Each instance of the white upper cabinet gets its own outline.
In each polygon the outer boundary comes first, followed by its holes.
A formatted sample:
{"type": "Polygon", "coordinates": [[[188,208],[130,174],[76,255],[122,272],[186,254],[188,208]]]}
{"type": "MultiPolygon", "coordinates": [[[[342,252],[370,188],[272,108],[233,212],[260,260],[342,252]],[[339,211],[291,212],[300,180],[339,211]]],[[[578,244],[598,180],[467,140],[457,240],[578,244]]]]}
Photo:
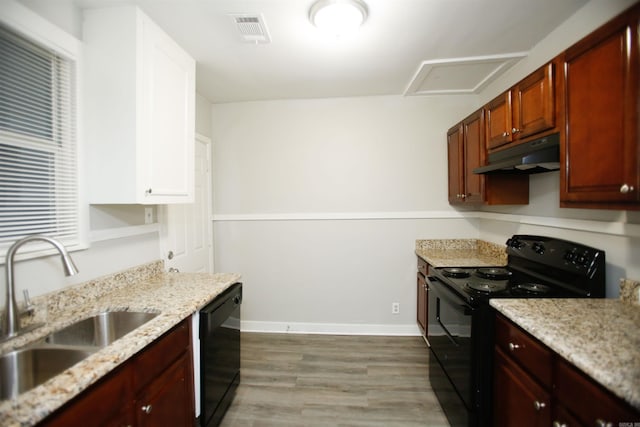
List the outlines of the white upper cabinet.
{"type": "Polygon", "coordinates": [[[193,202],[194,184],[195,90],[195,61],[137,7],[127,6],[85,10],[83,31],[84,47],[83,97],[85,166],[88,201],[93,204],[164,204],[193,202]]]}

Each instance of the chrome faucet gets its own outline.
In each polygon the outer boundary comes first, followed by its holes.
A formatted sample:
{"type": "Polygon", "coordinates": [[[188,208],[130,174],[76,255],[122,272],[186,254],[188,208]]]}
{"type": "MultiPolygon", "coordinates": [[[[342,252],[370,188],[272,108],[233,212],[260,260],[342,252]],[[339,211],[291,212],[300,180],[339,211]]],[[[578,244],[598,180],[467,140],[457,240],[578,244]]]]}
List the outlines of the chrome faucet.
{"type": "Polygon", "coordinates": [[[78,270],[67,251],[61,243],[54,239],[43,235],[30,235],[19,240],[12,244],[7,251],[5,259],[6,281],[6,307],[2,332],[0,336],[1,341],[17,336],[21,330],[18,306],[15,298],[14,261],[15,254],[20,247],[26,243],[39,240],[47,242],[54,246],[60,254],[64,271],[66,276],[71,276],[77,274],[78,270]]]}

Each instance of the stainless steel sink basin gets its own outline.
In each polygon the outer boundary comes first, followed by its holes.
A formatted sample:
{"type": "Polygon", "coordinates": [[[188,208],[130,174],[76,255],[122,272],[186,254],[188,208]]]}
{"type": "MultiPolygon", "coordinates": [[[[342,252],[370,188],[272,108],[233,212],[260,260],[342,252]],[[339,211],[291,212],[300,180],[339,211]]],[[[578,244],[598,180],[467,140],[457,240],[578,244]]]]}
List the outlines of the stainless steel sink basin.
{"type": "Polygon", "coordinates": [[[48,344],[53,344],[83,346],[90,346],[103,347],[108,345],[152,319],[158,315],[157,313],[136,312],[122,311],[110,311],[108,312],[103,312],[83,320],[77,322],[47,336],[44,341],[48,344]]]}
{"type": "Polygon", "coordinates": [[[89,356],[93,352],[86,349],[62,348],[25,348],[8,353],[0,357],[0,400],[10,399],[46,381],[89,356]]]}

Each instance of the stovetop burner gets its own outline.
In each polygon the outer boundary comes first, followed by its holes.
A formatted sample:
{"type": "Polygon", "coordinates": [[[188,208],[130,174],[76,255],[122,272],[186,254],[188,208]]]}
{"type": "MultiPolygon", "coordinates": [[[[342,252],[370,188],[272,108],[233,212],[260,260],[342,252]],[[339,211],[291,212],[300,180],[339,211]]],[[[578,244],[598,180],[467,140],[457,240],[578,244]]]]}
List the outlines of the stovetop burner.
{"type": "Polygon", "coordinates": [[[462,268],[444,268],[443,270],[443,274],[447,277],[460,278],[464,278],[469,277],[470,274],[469,271],[462,268]]]}
{"type": "Polygon", "coordinates": [[[492,294],[500,292],[506,290],[508,286],[508,282],[490,281],[474,281],[472,282],[467,282],[464,286],[468,289],[486,294],[492,294]]]}
{"type": "Polygon", "coordinates": [[[504,268],[496,267],[488,267],[484,268],[479,268],[476,270],[476,274],[481,277],[486,279],[495,280],[505,280],[511,275],[510,271],[504,268]]]}
{"type": "Polygon", "coordinates": [[[520,283],[522,284],[517,284],[512,287],[513,292],[518,294],[537,295],[543,295],[547,294],[551,291],[550,287],[542,284],[536,283],[520,283]]]}

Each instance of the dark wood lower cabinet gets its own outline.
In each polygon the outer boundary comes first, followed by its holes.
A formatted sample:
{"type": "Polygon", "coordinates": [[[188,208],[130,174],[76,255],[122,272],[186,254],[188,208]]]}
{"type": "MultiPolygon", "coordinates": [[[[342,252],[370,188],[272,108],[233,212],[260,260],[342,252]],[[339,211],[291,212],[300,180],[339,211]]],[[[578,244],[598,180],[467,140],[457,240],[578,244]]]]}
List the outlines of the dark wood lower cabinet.
{"type": "Polygon", "coordinates": [[[493,420],[495,426],[552,426],[556,427],[593,426],[617,426],[640,421],[640,412],[604,388],[550,349],[501,315],[498,315],[496,321],[496,337],[494,371],[493,420]],[[545,352],[550,356],[547,360],[548,368],[541,370],[539,361],[545,352]]]}
{"type": "Polygon", "coordinates": [[[426,280],[427,274],[428,276],[429,264],[425,261],[418,257],[417,288],[417,323],[423,336],[426,337],[428,324],[428,288],[426,280]]]}
{"type": "Polygon", "coordinates": [[[147,386],[136,400],[136,412],[137,426],[193,426],[194,418],[193,406],[185,405],[185,397],[192,391],[188,384],[191,380],[188,359],[190,355],[183,354],[165,373],[147,386]]]}
{"type": "Polygon", "coordinates": [[[76,426],[91,427],[176,426],[193,426],[195,421],[190,319],[186,319],[153,343],[43,421],[40,425],[48,427],[63,427],[76,426]]]}
{"type": "Polygon", "coordinates": [[[526,427],[545,427],[551,425],[550,394],[513,361],[505,355],[500,349],[496,349],[495,357],[494,388],[500,396],[494,399],[494,425],[498,427],[509,427],[513,426],[526,427]]]}

